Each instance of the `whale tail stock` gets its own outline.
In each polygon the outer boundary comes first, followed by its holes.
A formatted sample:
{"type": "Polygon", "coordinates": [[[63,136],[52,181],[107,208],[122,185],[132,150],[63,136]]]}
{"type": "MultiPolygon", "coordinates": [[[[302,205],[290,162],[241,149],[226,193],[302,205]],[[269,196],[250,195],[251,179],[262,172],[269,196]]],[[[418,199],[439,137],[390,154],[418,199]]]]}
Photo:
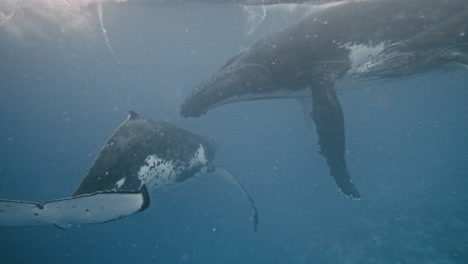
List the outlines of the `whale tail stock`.
{"type": "Polygon", "coordinates": [[[360,199],[361,196],[353,184],[347,168],[345,157],[345,138],[344,119],[343,112],[334,87],[335,83],[335,78],[328,78],[319,82],[315,83],[311,86],[313,107],[311,116],[316,126],[316,130],[319,138],[320,154],[324,156],[330,169],[330,173],[341,192],[351,199],[360,199]]]}

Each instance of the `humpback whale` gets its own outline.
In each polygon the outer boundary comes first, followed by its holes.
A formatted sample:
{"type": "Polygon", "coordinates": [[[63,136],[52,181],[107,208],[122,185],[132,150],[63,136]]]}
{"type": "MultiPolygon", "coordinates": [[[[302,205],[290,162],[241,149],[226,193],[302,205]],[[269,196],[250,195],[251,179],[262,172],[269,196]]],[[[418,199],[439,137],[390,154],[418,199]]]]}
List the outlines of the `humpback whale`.
{"type": "Polygon", "coordinates": [[[148,192],[154,189],[182,182],[197,175],[210,172],[218,174],[232,183],[242,192],[251,204],[253,212],[254,230],[258,229],[258,218],[256,206],[251,196],[241,184],[226,169],[213,166],[213,160],[217,145],[211,140],[177,127],[166,122],[149,119],[131,110],[128,119],[118,127],[103,147],[86,176],[82,180],[72,197],[55,200],[40,204],[32,202],[9,200],[0,200],[0,226],[22,227],[27,226],[50,225],[65,229],[87,224],[104,223],[140,212],[149,207],[150,201],[148,192]]]}
{"type": "Polygon", "coordinates": [[[344,116],[336,91],[336,81],[342,79],[390,79],[406,77],[438,69],[449,69],[452,64],[468,65],[468,8],[466,0],[370,0],[343,2],[310,14],[301,21],[269,36],[261,38],[248,48],[228,60],[212,78],[196,87],[181,106],[181,115],[185,117],[198,117],[213,108],[228,103],[258,99],[311,97],[312,109],[311,116],[315,124],[321,154],[326,160],[332,176],[340,191],[350,198],[359,199],[361,196],[352,182],[345,159],[345,137],[344,116]]]}

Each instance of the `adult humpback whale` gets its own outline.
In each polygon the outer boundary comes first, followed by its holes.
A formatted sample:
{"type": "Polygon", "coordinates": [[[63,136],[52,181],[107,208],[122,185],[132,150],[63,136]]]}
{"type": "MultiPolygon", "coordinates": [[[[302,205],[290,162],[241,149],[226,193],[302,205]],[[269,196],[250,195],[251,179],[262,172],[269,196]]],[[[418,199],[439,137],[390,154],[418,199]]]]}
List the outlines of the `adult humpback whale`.
{"type": "Polygon", "coordinates": [[[62,228],[69,228],[84,224],[102,223],[118,219],[145,210],[150,204],[148,190],[182,182],[196,175],[215,171],[239,188],[249,201],[253,209],[254,231],[258,229],[258,217],[254,201],[241,184],[230,174],[225,169],[213,167],[213,160],[216,149],[216,145],[210,140],[177,127],[166,122],[151,120],[131,111],[128,118],[113,134],[101,150],[93,165],[76,190],[72,197],[47,202],[43,204],[22,201],[0,200],[0,226],[13,226],[18,227],[44,225],[50,224],[62,228]]]}
{"type": "Polygon", "coordinates": [[[330,173],[341,191],[350,198],[361,198],[349,175],[345,158],[345,134],[343,113],[335,89],[335,84],[338,79],[351,78],[394,78],[411,75],[445,67],[454,62],[464,65],[468,64],[468,8],[466,0],[371,0],[345,2],[311,14],[298,23],[290,26],[270,36],[260,39],[249,48],[233,57],[209,80],[197,87],[181,106],[181,115],[185,117],[191,116],[196,117],[217,106],[233,102],[259,99],[312,96],[313,109],[311,114],[319,139],[320,152],[325,158],[330,169],[330,173]]]}

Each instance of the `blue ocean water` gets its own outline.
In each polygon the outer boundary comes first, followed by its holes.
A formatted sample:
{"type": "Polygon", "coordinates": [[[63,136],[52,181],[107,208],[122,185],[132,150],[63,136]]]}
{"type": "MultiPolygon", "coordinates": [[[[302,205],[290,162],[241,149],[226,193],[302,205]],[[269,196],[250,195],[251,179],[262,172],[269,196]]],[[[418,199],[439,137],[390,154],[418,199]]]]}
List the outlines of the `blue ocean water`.
{"type": "Polygon", "coordinates": [[[308,116],[295,100],[268,100],[238,103],[220,107],[199,118],[184,119],[178,115],[180,105],[195,86],[208,78],[230,57],[260,38],[301,18],[303,10],[198,4],[170,5],[155,5],[147,3],[108,3],[102,5],[102,27],[97,5],[84,6],[79,10],[49,10],[45,12],[29,7],[22,10],[11,8],[3,10],[0,31],[0,198],[41,202],[70,196],[88,170],[103,144],[132,109],[148,117],[167,121],[194,132],[212,137],[220,145],[214,161],[234,173],[255,199],[260,215],[259,232],[253,232],[249,205],[236,189],[215,175],[207,175],[151,193],[151,206],[146,211],[118,221],[66,230],[49,227],[19,228],[0,228],[0,263],[369,263],[468,263],[468,227],[467,196],[468,176],[468,72],[463,67],[446,72],[433,72],[409,79],[387,82],[344,82],[339,84],[340,98],[345,115],[349,167],[354,181],[364,198],[358,202],[347,199],[337,191],[324,160],[318,153],[317,137],[308,116]],[[16,14],[7,20],[5,14],[16,14]]]}

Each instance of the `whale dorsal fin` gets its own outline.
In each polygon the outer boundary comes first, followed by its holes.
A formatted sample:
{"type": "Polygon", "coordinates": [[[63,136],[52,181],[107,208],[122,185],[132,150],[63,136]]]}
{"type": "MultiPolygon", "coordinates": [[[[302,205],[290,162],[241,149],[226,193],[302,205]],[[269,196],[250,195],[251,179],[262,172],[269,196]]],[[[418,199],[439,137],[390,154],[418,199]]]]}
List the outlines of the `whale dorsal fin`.
{"type": "Polygon", "coordinates": [[[141,115],[136,112],[132,110],[130,110],[129,113],[129,118],[127,119],[131,120],[135,120],[142,119],[141,115]]]}

